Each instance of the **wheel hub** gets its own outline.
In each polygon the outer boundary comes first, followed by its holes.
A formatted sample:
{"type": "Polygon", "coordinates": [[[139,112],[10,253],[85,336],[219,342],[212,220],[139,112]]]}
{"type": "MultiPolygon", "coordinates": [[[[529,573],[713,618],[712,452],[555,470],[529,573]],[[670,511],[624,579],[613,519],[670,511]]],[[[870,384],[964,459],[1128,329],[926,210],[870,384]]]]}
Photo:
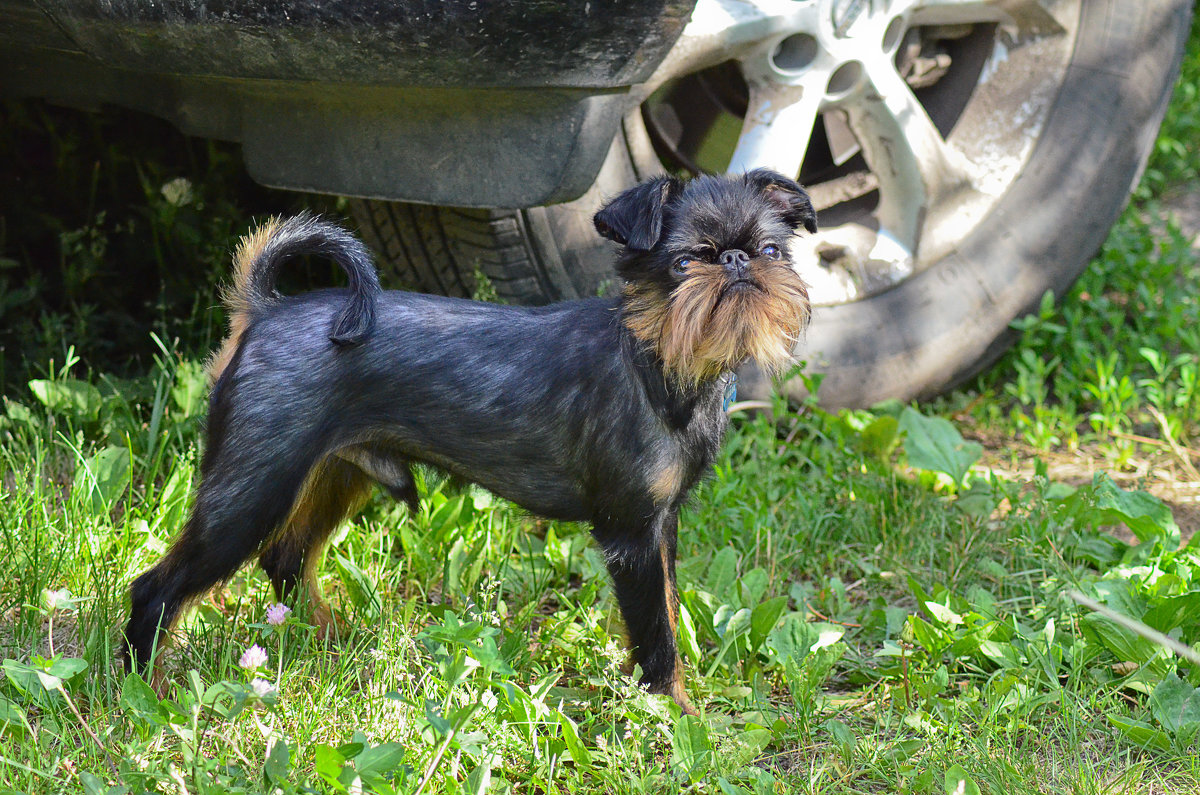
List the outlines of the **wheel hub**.
{"type": "MultiPolygon", "coordinates": [[[[679,163],[690,169],[741,171],[767,166],[790,176],[801,176],[814,137],[827,149],[831,167],[843,167],[834,179],[806,180],[819,211],[856,202],[857,217],[822,212],[822,231],[793,245],[816,304],[844,303],[873,295],[914,274],[944,240],[961,238],[962,226],[976,221],[996,197],[995,163],[969,157],[938,128],[912,87],[934,83],[955,67],[945,52],[921,57],[925,39],[964,36],[976,25],[1002,25],[1009,40],[1025,43],[1036,37],[1062,37],[1063,30],[1036,0],[701,0],[683,37],[648,88],[658,88],[674,75],[691,74],[725,61],[735,63],[745,84],[745,106],[734,142],[723,164],[714,164],[712,139],[676,148],[679,163]],[[897,62],[907,63],[913,86],[901,74],[897,62]],[[955,235],[938,231],[946,223],[956,224],[955,235]]],[[[1008,51],[999,45],[991,57],[1002,65],[1008,51]]],[[[659,139],[670,139],[670,131],[656,130],[659,139]]]]}

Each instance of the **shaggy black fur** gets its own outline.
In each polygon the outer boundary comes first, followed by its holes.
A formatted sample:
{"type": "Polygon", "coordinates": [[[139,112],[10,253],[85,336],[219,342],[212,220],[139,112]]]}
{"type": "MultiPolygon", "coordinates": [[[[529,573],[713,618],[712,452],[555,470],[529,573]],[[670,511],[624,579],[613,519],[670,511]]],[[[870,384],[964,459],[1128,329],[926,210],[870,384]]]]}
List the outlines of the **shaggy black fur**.
{"type": "MultiPolygon", "coordinates": [[[[731,372],[750,351],[734,352],[713,377],[681,379],[662,358],[653,338],[631,332],[626,311],[631,297],[663,312],[664,324],[688,322],[702,329],[708,318],[675,319],[665,311],[682,284],[693,277],[713,280],[711,317],[727,295],[745,295],[793,313],[801,328],[809,312],[802,284],[788,263],[788,239],[798,226],[815,229],[813,210],[800,186],[777,174],[758,170],[745,176],[650,180],[618,196],[595,217],[597,231],[623,245],[617,270],[627,284],[626,296],[524,308],[378,289],[374,269],[352,237],[322,220],[301,216],[266,230],[249,252],[231,296],[237,330],[212,390],[201,479],[191,516],[167,556],[132,585],[132,612],[126,632],[131,664],[149,664],[160,632],[171,626],[185,605],[257,555],[283,598],[300,581],[333,528],[355,509],[371,482],[379,482],[400,500],[417,503],[409,464],[419,461],[476,483],[543,517],[588,522],[605,554],[642,682],[691,709],[681,682],[676,643],[675,548],[679,507],[717,454],[727,423],[722,403],[731,372]],[[290,256],[315,252],[334,257],[350,275],[351,287],[284,297],[274,291],[274,275],[290,256]],[[790,271],[792,293],[775,289],[790,271]]],[[[762,328],[761,335],[783,335],[790,352],[793,329],[762,328]]]]}

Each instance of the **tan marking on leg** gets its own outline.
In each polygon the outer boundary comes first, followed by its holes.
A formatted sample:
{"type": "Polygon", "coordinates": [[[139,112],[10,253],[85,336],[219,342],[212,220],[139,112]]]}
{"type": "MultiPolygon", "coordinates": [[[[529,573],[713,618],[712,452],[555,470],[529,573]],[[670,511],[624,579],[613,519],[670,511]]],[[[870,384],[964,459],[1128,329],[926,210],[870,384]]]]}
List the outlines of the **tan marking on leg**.
{"type": "MultiPolygon", "coordinates": [[[[660,556],[664,577],[664,599],[672,638],[678,648],[678,594],[671,577],[670,555],[665,540],[660,545],[660,556]]],[[[679,705],[684,713],[694,715],[698,714],[691,704],[683,683],[683,662],[678,652],[675,657],[673,678],[668,685],[656,691],[669,696],[679,705]]]]}
{"type": "Polygon", "coordinates": [[[338,624],[330,606],[321,593],[316,571],[324,547],[329,537],[341,522],[361,508],[369,496],[370,481],[364,473],[352,464],[336,457],[329,457],[317,464],[309,474],[283,529],[269,546],[284,545],[303,560],[294,598],[304,601],[311,622],[326,640],[336,641],[339,637],[338,624]]]}
{"type": "Polygon", "coordinates": [[[317,628],[319,637],[331,643],[338,643],[341,639],[338,622],[329,603],[323,596],[316,575],[316,561],[319,555],[312,555],[311,560],[306,558],[302,579],[303,597],[307,604],[310,622],[317,628]]]}
{"type": "Polygon", "coordinates": [[[669,623],[673,640],[677,637],[677,623],[678,599],[676,590],[670,576],[670,567],[669,552],[665,542],[660,542],[660,559],[662,564],[664,579],[664,599],[669,623]]]}
{"type": "Polygon", "coordinates": [[[148,684],[160,700],[170,697],[170,682],[168,681],[161,665],[156,662],[154,668],[150,671],[150,675],[148,684]]]}
{"type": "Polygon", "coordinates": [[[665,505],[674,500],[678,494],[682,479],[682,468],[678,461],[672,460],[659,468],[649,486],[650,493],[657,505],[665,505]]]}
{"type": "MultiPolygon", "coordinates": [[[[677,668],[677,675],[672,684],[671,690],[668,694],[680,707],[684,714],[693,715],[699,715],[699,713],[691,703],[684,687],[681,671],[677,668]]],[[[677,666],[681,666],[683,664],[677,661],[677,666]]]]}
{"type": "Polygon", "coordinates": [[[167,651],[174,645],[174,637],[171,631],[160,632],[157,639],[153,666],[148,673],[148,684],[161,699],[170,697],[170,687],[171,683],[167,678],[164,665],[167,651]]]}
{"type": "Polygon", "coordinates": [[[677,656],[676,663],[676,675],[665,687],[651,688],[650,692],[669,696],[679,705],[684,714],[699,715],[691,703],[684,686],[681,671],[682,662],[677,656]]]}

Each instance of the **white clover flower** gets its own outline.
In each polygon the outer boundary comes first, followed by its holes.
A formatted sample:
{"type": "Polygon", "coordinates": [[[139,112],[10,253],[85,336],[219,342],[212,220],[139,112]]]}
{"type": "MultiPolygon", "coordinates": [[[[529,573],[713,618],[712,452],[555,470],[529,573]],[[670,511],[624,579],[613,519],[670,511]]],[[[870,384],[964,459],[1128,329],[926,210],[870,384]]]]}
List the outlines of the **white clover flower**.
{"type": "Polygon", "coordinates": [[[238,664],[244,669],[253,670],[264,666],[267,662],[268,657],[266,651],[256,644],[248,648],[241,657],[238,664]]]}
{"type": "Polygon", "coordinates": [[[255,677],[250,684],[252,691],[258,698],[262,699],[277,693],[277,689],[269,682],[259,677],[255,677]]]}
{"type": "Polygon", "coordinates": [[[183,177],[179,177],[171,180],[163,185],[160,192],[169,204],[179,207],[184,206],[192,202],[194,195],[192,183],[188,179],[183,177]]]}
{"type": "Polygon", "coordinates": [[[64,588],[56,590],[43,589],[43,598],[47,606],[51,610],[70,609],[74,607],[74,601],[68,589],[64,588]]]}

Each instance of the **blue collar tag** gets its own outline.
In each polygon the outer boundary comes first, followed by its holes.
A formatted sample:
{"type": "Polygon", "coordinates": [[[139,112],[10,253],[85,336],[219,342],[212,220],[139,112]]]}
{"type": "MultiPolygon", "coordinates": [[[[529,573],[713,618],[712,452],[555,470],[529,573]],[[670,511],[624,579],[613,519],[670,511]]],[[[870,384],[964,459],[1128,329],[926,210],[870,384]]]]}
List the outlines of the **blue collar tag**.
{"type": "Polygon", "coordinates": [[[725,387],[722,407],[724,411],[728,411],[730,407],[736,399],[737,393],[737,374],[731,372],[725,387]]]}

